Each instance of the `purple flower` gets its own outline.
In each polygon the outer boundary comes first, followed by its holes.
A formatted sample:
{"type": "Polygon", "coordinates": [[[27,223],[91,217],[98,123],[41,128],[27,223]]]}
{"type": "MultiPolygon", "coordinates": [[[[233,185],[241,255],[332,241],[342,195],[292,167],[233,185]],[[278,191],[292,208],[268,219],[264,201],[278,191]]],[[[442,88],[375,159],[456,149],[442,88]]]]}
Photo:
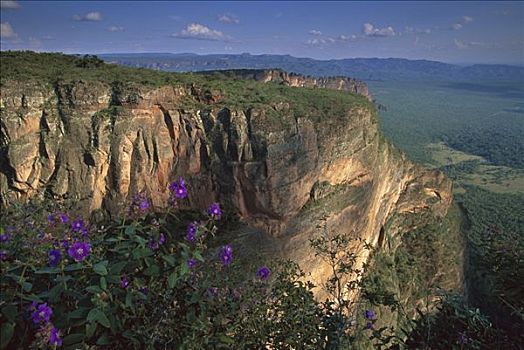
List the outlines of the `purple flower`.
{"type": "Polygon", "coordinates": [[[186,188],[184,179],[182,178],[181,178],[177,181],[173,182],[169,185],[169,189],[177,199],[182,199],[186,198],[188,193],[186,188]]]}
{"type": "Polygon", "coordinates": [[[156,241],[154,237],[150,237],[149,240],[148,245],[150,249],[155,250],[159,249],[160,245],[163,245],[166,241],[165,235],[162,233],[160,233],[158,242],[156,241]]]}
{"type": "Polygon", "coordinates": [[[218,288],[216,287],[211,287],[207,289],[207,293],[209,297],[216,297],[218,294],[218,288]]]}
{"type": "Polygon", "coordinates": [[[49,265],[52,267],[56,267],[59,262],[60,262],[61,258],[62,255],[60,251],[56,249],[51,249],[53,250],[50,250],[48,255],[49,257],[49,265]]]}
{"type": "Polygon", "coordinates": [[[365,310],[364,314],[365,318],[371,320],[375,318],[375,314],[373,310],[365,310]]]}
{"type": "Polygon", "coordinates": [[[51,308],[47,306],[47,302],[39,305],[35,306],[35,310],[32,314],[32,319],[35,324],[39,324],[42,323],[46,324],[48,323],[53,312],[51,308]]]}
{"type": "Polygon", "coordinates": [[[463,345],[467,344],[469,340],[468,336],[467,336],[465,331],[458,334],[460,335],[458,342],[459,344],[463,345]]]}
{"type": "Polygon", "coordinates": [[[9,241],[9,240],[11,237],[12,236],[8,233],[3,233],[5,234],[0,234],[0,243],[3,243],[9,241]]]}
{"type": "Polygon", "coordinates": [[[61,239],[61,244],[63,248],[67,250],[69,247],[69,243],[67,239],[63,239],[62,241],[61,239]]]}
{"type": "Polygon", "coordinates": [[[257,270],[256,275],[259,278],[264,281],[268,279],[271,273],[269,268],[265,266],[262,266],[257,270]]]}
{"type": "Polygon", "coordinates": [[[77,219],[71,223],[71,228],[76,232],[81,232],[84,228],[85,230],[84,222],[82,219],[77,219]]]}
{"type": "Polygon", "coordinates": [[[208,209],[207,211],[209,215],[213,217],[213,218],[220,219],[221,215],[221,211],[219,203],[212,203],[208,209]]]}
{"type": "Polygon", "coordinates": [[[367,322],[366,325],[366,329],[373,329],[373,327],[374,327],[372,322],[367,322]]]}
{"type": "Polygon", "coordinates": [[[189,268],[190,269],[194,268],[197,264],[197,260],[193,259],[195,258],[191,258],[187,260],[187,265],[189,268]]]}
{"type": "Polygon", "coordinates": [[[144,286],[144,287],[139,288],[139,291],[146,296],[148,295],[148,288],[144,286]]]}
{"type": "Polygon", "coordinates": [[[49,224],[53,224],[55,223],[55,219],[53,214],[49,214],[47,217],[47,220],[49,224]]]}
{"type": "Polygon", "coordinates": [[[129,284],[129,282],[125,274],[123,275],[122,275],[120,283],[121,288],[126,289],[128,288],[129,284]]]}
{"type": "Polygon", "coordinates": [[[8,252],[5,250],[0,250],[0,261],[4,261],[7,260],[8,252]]]}
{"type": "Polygon", "coordinates": [[[68,250],[68,255],[73,258],[76,262],[82,261],[90,254],[90,250],[91,248],[89,243],[85,242],[75,242],[68,250]]]}
{"type": "Polygon", "coordinates": [[[49,342],[51,345],[55,345],[59,348],[62,344],[62,339],[60,338],[59,331],[57,328],[53,326],[50,332],[49,341],[49,342]]]}
{"type": "Polygon", "coordinates": [[[139,209],[143,212],[147,211],[150,207],[150,203],[148,199],[146,198],[142,198],[139,203],[139,209]]]}
{"type": "Polygon", "coordinates": [[[132,214],[143,214],[149,210],[151,206],[149,199],[147,198],[145,193],[141,192],[132,197],[131,205],[130,205],[129,209],[129,213],[132,214]]]}
{"type": "Polygon", "coordinates": [[[196,222],[192,222],[194,223],[191,223],[187,226],[186,239],[191,242],[195,242],[196,238],[197,229],[197,225],[196,222]]]}
{"type": "Polygon", "coordinates": [[[152,239],[150,239],[149,244],[148,244],[150,249],[155,250],[159,249],[159,244],[152,239]]]}
{"type": "Polygon", "coordinates": [[[64,213],[60,213],[59,216],[60,221],[64,224],[68,222],[69,220],[69,219],[68,215],[64,213]]]}
{"type": "Polygon", "coordinates": [[[220,258],[221,261],[224,266],[228,266],[232,262],[233,258],[233,254],[232,256],[233,251],[231,246],[229,245],[227,245],[222,247],[219,254],[220,258]]]}

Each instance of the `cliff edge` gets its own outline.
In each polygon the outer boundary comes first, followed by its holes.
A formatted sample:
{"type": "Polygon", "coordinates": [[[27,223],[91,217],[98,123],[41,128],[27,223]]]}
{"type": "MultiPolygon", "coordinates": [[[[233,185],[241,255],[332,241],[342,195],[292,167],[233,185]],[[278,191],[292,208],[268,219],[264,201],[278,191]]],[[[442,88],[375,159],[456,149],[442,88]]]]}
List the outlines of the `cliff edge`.
{"type": "MultiPolygon", "coordinates": [[[[189,186],[189,207],[201,209],[216,201],[238,215],[253,233],[247,240],[271,256],[282,256],[297,261],[315,281],[325,280],[330,270],[310,252],[309,239],[319,233],[317,225],[323,217],[329,230],[350,235],[377,246],[385,244],[384,224],[396,214],[424,212],[437,220],[445,215],[452,200],[451,182],[440,173],[413,164],[379,133],[376,108],[368,99],[367,88],[358,93],[309,87],[295,88],[294,84],[263,84],[268,78],[240,79],[222,74],[172,74],[86,62],[78,58],[32,54],[31,79],[20,79],[20,70],[8,69],[2,79],[0,98],[1,127],[0,170],[0,193],[2,206],[35,198],[47,198],[75,203],[87,213],[102,208],[113,214],[120,213],[132,196],[141,191],[148,193],[157,209],[167,205],[169,182],[184,176],[189,186]],[[37,60],[60,60],[59,70],[41,72],[37,60]]],[[[2,68],[20,65],[7,53],[2,53],[2,68]]],[[[395,233],[401,235],[412,223],[397,223],[395,233]]],[[[368,253],[359,246],[351,248],[361,251],[361,260],[366,261],[368,253]]],[[[321,80],[320,87],[330,86],[321,80]]],[[[286,75],[279,71],[279,79],[286,75]]]]}

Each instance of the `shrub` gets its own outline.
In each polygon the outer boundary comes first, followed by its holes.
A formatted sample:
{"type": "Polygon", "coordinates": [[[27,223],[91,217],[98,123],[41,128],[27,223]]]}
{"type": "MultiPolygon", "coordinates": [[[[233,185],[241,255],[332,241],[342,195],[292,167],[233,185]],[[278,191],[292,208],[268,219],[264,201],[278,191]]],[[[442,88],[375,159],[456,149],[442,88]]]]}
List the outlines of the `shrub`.
{"type": "MultiPolygon", "coordinates": [[[[148,198],[142,193],[134,197],[126,217],[121,223],[112,223],[106,226],[93,224],[82,218],[60,212],[45,216],[43,210],[21,211],[4,216],[13,226],[2,223],[1,242],[2,247],[1,288],[2,348],[42,348],[62,346],[66,348],[101,346],[112,348],[174,348],[191,349],[214,348],[261,348],[268,346],[277,349],[316,349],[322,347],[321,326],[321,310],[313,298],[312,285],[301,281],[304,277],[295,264],[276,262],[247,273],[236,263],[235,245],[225,245],[217,249],[207,245],[217,233],[221,212],[219,203],[212,203],[204,220],[182,223],[172,209],[161,215],[155,213],[148,198]]],[[[184,181],[179,181],[171,185],[173,207],[187,196],[184,181]]]]}

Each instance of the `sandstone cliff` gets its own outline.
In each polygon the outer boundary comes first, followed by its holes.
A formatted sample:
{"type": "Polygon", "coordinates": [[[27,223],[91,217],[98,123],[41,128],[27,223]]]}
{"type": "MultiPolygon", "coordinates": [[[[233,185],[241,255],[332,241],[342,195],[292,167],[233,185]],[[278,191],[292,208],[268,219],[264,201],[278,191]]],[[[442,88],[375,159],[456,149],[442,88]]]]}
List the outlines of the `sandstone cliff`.
{"type": "MultiPolygon", "coordinates": [[[[316,77],[306,76],[299,74],[286,72],[279,69],[237,69],[233,70],[220,70],[215,72],[231,77],[239,79],[250,79],[266,83],[271,82],[285,85],[295,87],[322,88],[333,90],[340,90],[365,96],[370,100],[372,99],[367,86],[364,82],[353,78],[340,76],[326,77],[316,77]]],[[[207,71],[202,74],[210,74],[214,71],[207,71]]]]}
{"type": "MultiPolygon", "coordinates": [[[[327,229],[359,237],[374,245],[384,244],[384,223],[398,213],[425,211],[437,218],[444,216],[452,200],[451,183],[440,173],[415,165],[383,138],[379,131],[375,108],[367,99],[368,93],[355,94],[275,85],[264,88],[274,95],[258,96],[263,84],[252,82],[234,91],[247,91],[245,99],[233,102],[227,99],[234,84],[246,84],[233,79],[225,79],[222,90],[207,86],[206,77],[200,76],[197,83],[174,83],[152,86],[138,82],[124,84],[91,79],[59,80],[52,82],[36,80],[22,81],[14,79],[4,81],[1,91],[1,140],[0,193],[3,206],[37,197],[76,202],[86,213],[101,208],[115,214],[139,191],[147,192],[156,207],[161,208],[167,204],[169,182],[180,177],[187,179],[191,195],[188,206],[203,209],[216,200],[240,216],[251,234],[247,240],[268,254],[283,256],[299,262],[315,281],[322,281],[330,272],[311,253],[308,240],[318,233],[317,225],[322,217],[327,217],[327,229]]],[[[405,223],[396,223],[395,234],[402,234],[405,223]]],[[[367,260],[367,252],[362,250],[361,261],[367,260]]],[[[301,85],[286,78],[290,85],[301,85]]]]}

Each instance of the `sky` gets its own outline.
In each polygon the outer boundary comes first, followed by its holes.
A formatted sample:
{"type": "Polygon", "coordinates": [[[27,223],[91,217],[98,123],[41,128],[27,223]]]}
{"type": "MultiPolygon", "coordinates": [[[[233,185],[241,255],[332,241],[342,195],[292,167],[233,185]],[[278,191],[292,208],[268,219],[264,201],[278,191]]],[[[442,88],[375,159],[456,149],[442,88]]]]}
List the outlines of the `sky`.
{"type": "Polygon", "coordinates": [[[317,1],[288,2],[284,1],[1,1],[1,50],[25,50],[88,54],[156,52],[209,54],[214,53],[288,54],[293,56],[320,59],[333,59],[363,57],[426,59],[454,63],[489,63],[524,64],[524,2],[454,1],[433,2],[317,1]]]}

